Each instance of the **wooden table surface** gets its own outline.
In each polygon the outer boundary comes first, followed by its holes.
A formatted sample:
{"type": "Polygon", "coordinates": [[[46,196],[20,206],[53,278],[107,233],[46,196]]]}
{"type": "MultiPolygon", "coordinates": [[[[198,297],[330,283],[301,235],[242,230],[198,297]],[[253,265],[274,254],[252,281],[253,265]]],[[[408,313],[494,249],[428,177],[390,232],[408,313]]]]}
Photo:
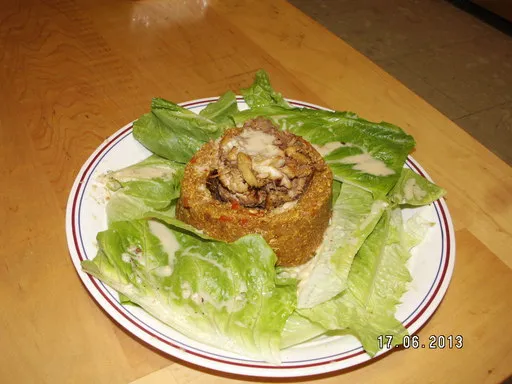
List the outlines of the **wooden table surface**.
{"type": "Polygon", "coordinates": [[[331,33],[282,0],[275,1],[195,0],[184,1],[6,0],[0,7],[0,298],[0,383],[241,383],[246,379],[197,368],[156,352],[121,329],[94,302],[81,283],[70,261],[65,237],[64,214],[69,190],[80,166],[107,136],[148,110],[151,97],[160,96],[177,102],[217,95],[229,88],[237,89],[250,83],[256,70],[264,67],[271,75],[275,88],[287,96],[341,110],[353,110],[368,119],[388,121],[399,125],[418,140],[414,156],[438,183],[448,190],[448,204],[456,229],[457,257],[454,275],[446,296],[431,320],[421,330],[419,336],[463,334],[465,343],[462,350],[402,350],[358,368],[303,380],[321,383],[356,382],[407,382],[497,383],[512,373],[512,169],[435,109],[331,33]]]}

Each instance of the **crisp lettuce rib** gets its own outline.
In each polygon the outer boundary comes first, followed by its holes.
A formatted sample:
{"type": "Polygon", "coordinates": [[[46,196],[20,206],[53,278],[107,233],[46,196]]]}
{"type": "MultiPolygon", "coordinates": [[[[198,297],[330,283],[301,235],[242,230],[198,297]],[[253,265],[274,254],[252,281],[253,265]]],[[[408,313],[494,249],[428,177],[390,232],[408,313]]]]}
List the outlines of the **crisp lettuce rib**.
{"type": "Polygon", "coordinates": [[[295,311],[287,320],[281,336],[281,348],[283,349],[306,342],[319,336],[328,331],[318,323],[313,322],[305,317],[301,316],[295,311]]]}

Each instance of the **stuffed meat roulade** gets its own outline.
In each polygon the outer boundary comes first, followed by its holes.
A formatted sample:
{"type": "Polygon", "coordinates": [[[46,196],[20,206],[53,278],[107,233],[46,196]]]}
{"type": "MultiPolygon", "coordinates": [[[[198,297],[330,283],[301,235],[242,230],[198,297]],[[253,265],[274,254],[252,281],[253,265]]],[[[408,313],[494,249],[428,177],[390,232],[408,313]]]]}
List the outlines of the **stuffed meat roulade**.
{"type": "Polygon", "coordinates": [[[186,166],[177,209],[177,218],[203,231],[214,238],[230,242],[250,233],[260,233],[277,254],[279,266],[291,266],[303,264],[311,258],[322,241],[324,232],[329,223],[331,213],[332,173],[320,154],[306,141],[300,137],[277,129],[269,120],[258,118],[245,123],[243,127],[228,129],[220,139],[205,144],[194,156],[186,166]]]}

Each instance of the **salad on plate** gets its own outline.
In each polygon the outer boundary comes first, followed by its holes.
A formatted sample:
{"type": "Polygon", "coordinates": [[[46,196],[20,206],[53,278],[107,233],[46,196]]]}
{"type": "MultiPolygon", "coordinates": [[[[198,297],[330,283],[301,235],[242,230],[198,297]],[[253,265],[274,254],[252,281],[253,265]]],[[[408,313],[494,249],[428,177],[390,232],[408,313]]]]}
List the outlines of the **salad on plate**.
{"type": "Polygon", "coordinates": [[[99,179],[110,195],[105,211],[109,228],[97,234],[98,251],[95,259],[82,261],[82,269],[117,291],[123,304],[139,306],[154,317],[190,338],[247,357],[279,365],[282,349],[298,345],[323,335],[347,334],[356,336],[369,356],[379,353],[379,336],[391,334],[398,345],[408,331],[394,315],[412,279],[408,264],[412,249],[424,239],[433,223],[421,216],[421,209],[405,221],[402,210],[430,204],[444,195],[446,191],[403,165],[415,144],[415,140],[396,125],[366,121],[353,113],[294,107],[272,88],[266,72],[259,70],[251,87],[240,90],[249,109],[239,110],[236,95],[230,90],[197,114],[172,102],[158,98],[153,99],[150,112],[133,122],[133,136],[153,154],[142,161],[125,168],[104,173],[99,179]]]}

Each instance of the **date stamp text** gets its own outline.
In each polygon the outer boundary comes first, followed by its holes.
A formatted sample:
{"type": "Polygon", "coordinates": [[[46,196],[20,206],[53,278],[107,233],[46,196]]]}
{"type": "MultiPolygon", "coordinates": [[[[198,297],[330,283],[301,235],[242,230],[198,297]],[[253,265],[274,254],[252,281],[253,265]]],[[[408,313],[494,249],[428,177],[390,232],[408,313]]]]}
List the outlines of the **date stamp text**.
{"type": "Polygon", "coordinates": [[[398,348],[401,346],[406,349],[462,349],[464,345],[463,335],[430,335],[426,341],[420,339],[419,335],[405,335],[401,341],[391,335],[379,335],[377,338],[379,349],[387,348],[386,349],[398,348]]]}

